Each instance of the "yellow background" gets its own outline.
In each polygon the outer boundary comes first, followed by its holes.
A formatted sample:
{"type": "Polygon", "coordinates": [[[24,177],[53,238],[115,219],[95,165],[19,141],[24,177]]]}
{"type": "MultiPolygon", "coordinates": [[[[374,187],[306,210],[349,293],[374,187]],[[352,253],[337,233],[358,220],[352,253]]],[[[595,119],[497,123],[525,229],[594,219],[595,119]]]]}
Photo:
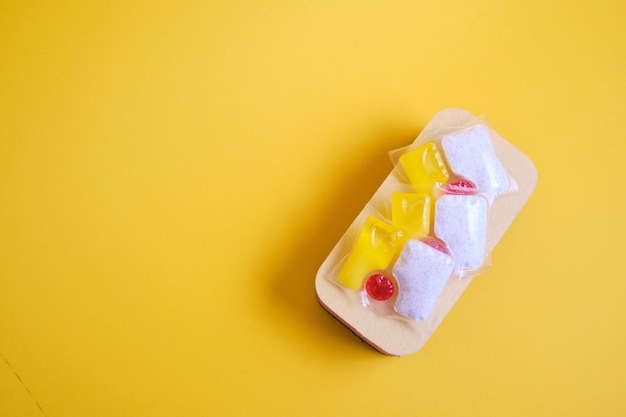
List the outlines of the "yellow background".
{"type": "Polygon", "coordinates": [[[624,1],[266,1],[86,2],[1,0],[0,9],[0,416],[233,416],[256,415],[313,416],[623,416],[626,412],[626,194],[626,7],[624,1]],[[449,106],[487,115],[496,130],[533,159],[540,175],[537,190],[492,256],[493,268],[471,285],[422,351],[408,357],[392,358],[374,352],[323,311],[316,302],[313,284],[317,268],[391,168],[386,152],[410,143],[433,114],[449,106]]]}

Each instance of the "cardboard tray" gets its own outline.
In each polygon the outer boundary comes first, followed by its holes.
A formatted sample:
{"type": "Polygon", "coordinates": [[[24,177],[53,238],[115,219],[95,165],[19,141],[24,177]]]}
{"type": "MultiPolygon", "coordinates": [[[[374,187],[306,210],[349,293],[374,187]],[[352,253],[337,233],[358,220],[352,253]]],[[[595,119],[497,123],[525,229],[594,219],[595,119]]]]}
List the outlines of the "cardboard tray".
{"type": "MultiPolygon", "coordinates": [[[[382,353],[395,356],[407,355],[415,352],[423,346],[470,283],[472,278],[451,278],[444,288],[429,318],[420,322],[405,320],[383,315],[370,308],[366,308],[355,299],[354,291],[343,287],[336,283],[336,267],[344,254],[349,251],[359,230],[368,215],[374,214],[366,205],[320,267],[316,277],[315,286],[318,299],[321,305],[331,314],[363,340],[382,353]]],[[[537,182],[537,172],[531,160],[520,151],[492,130],[491,134],[495,152],[502,163],[517,184],[517,191],[498,197],[490,208],[487,235],[487,250],[489,254],[497,244],[531,195],[537,182]]],[[[476,120],[475,116],[461,109],[446,109],[435,115],[413,143],[420,143],[428,133],[439,128],[463,127],[476,120]]],[[[379,188],[370,201],[375,201],[403,182],[393,170],[379,188]]]]}

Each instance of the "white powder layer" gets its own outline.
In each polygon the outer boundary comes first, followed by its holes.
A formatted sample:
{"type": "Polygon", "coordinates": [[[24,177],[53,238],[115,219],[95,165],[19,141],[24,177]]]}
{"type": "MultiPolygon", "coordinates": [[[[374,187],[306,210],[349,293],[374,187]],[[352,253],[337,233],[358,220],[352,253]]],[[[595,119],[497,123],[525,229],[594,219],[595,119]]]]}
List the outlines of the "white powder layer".
{"type": "Polygon", "coordinates": [[[443,195],[436,201],[435,210],[434,233],[446,243],[458,267],[468,269],[477,269],[484,263],[486,256],[486,246],[488,203],[484,197],[477,195],[443,195]]]}
{"type": "Polygon", "coordinates": [[[395,304],[395,309],[399,314],[418,321],[427,319],[431,313],[440,294],[453,271],[454,262],[451,256],[434,248],[419,240],[413,239],[407,241],[393,269],[392,273],[398,283],[398,297],[395,304]]]}
{"type": "Polygon", "coordinates": [[[494,151],[487,129],[482,126],[476,126],[460,131],[444,135],[441,142],[444,153],[451,169],[454,173],[471,181],[478,187],[478,191],[491,198],[497,194],[506,191],[509,187],[509,180],[505,171],[494,151]]]}

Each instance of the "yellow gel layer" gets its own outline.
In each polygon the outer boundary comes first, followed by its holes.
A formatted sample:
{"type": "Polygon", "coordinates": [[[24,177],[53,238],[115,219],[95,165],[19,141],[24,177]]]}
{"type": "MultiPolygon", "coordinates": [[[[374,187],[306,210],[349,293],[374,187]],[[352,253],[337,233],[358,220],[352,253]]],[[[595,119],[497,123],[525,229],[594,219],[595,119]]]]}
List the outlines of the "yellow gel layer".
{"type": "Polygon", "coordinates": [[[444,183],[449,179],[449,174],[444,162],[438,149],[434,142],[430,142],[400,156],[399,161],[410,181],[416,188],[419,191],[430,193],[433,187],[437,183],[444,183]]]}
{"type": "Polygon", "coordinates": [[[401,232],[393,226],[375,217],[371,216],[366,221],[349,256],[338,275],[338,281],[345,286],[354,289],[359,289],[367,274],[375,270],[381,270],[387,268],[395,253],[401,236],[401,232]]]}
{"type": "Polygon", "coordinates": [[[392,212],[392,220],[393,224],[396,228],[424,235],[428,235],[430,228],[431,198],[428,194],[422,193],[416,193],[396,192],[391,195],[392,204],[391,208],[392,212]]]}

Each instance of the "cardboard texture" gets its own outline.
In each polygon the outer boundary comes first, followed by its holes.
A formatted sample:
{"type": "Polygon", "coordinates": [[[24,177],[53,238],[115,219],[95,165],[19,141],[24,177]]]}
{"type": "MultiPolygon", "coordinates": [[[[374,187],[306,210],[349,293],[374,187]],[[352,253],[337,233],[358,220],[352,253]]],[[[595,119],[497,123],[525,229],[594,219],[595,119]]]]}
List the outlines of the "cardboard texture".
{"type": "MultiPolygon", "coordinates": [[[[398,319],[391,314],[386,315],[362,305],[356,291],[345,288],[335,283],[338,264],[343,256],[350,248],[359,229],[369,215],[376,214],[370,205],[366,205],[331,252],[318,271],[315,282],[318,300],[325,309],[362,339],[384,354],[396,356],[408,355],[417,351],[424,345],[470,283],[472,278],[451,278],[446,284],[429,317],[421,322],[398,319]]],[[[529,158],[492,130],[492,139],[496,154],[516,183],[517,189],[513,192],[498,197],[490,208],[486,244],[488,254],[493,250],[533,192],[537,179],[536,169],[529,158]]],[[[421,144],[431,131],[466,126],[477,118],[468,112],[460,109],[446,109],[435,115],[416,139],[414,144],[421,144]]],[[[403,183],[394,169],[369,201],[375,205],[396,186],[403,183]]]]}

